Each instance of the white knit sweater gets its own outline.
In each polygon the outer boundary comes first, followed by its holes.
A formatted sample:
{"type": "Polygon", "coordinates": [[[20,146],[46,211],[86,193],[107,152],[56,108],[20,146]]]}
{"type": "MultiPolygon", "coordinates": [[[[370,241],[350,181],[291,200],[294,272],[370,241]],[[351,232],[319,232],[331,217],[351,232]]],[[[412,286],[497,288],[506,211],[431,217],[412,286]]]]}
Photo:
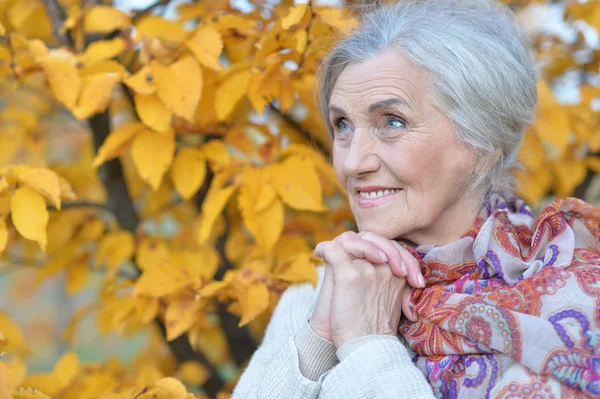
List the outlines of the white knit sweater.
{"type": "Polygon", "coordinates": [[[420,370],[413,365],[409,352],[397,337],[386,335],[370,335],[349,341],[337,349],[333,343],[318,336],[311,328],[308,322],[314,309],[323,280],[325,267],[320,265],[317,269],[319,280],[315,290],[310,282],[290,286],[283,294],[266,329],[263,341],[252,357],[233,392],[231,399],[311,398],[332,399],[380,399],[430,399],[434,397],[426,379],[420,370]]]}

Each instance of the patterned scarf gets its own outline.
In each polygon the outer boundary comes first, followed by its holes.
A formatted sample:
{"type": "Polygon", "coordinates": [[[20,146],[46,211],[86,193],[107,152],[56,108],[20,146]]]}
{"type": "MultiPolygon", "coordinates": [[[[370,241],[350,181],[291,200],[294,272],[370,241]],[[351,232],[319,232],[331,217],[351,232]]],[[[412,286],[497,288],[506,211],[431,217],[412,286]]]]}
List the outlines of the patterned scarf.
{"type": "Polygon", "coordinates": [[[567,198],[553,202],[536,219],[524,201],[516,198],[507,201],[497,194],[490,194],[473,227],[458,241],[444,246],[424,245],[406,248],[419,260],[428,287],[413,292],[414,309],[419,315],[419,321],[414,323],[403,319],[398,330],[415,354],[413,360],[429,380],[435,395],[440,398],[600,398],[600,209],[575,198],[567,198]]]}

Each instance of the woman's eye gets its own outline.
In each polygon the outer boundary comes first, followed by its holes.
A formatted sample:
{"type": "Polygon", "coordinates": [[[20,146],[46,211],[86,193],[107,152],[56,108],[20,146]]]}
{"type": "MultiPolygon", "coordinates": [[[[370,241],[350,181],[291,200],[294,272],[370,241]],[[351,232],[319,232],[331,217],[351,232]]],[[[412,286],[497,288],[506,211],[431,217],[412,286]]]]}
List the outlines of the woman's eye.
{"type": "Polygon", "coordinates": [[[386,124],[387,128],[397,128],[402,127],[406,124],[401,120],[396,118],[389,118],[386,124]]]}
{"type": "Polygon", "coordinates": [[[338,130],[344,132],[349,130],[350,128],[349,124],[347,123],[345,119],[341,118],[337,120],[336,119],[335,126],[337,129],[338,130]]]}

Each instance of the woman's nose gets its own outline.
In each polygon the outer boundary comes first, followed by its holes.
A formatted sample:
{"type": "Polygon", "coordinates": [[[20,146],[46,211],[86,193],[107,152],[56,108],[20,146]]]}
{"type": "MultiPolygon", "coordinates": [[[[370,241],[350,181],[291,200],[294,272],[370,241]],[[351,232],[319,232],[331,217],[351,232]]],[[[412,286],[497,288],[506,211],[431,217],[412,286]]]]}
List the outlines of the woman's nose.
{"type": "Polygon", "coordinates": [[[346,155],[343,166],[346,175],[357,177],[377,171],[380,166],[380,161],[376,154],[375,147],[375,141],[371,133],[369,128],[356,128],[346,155]]]}

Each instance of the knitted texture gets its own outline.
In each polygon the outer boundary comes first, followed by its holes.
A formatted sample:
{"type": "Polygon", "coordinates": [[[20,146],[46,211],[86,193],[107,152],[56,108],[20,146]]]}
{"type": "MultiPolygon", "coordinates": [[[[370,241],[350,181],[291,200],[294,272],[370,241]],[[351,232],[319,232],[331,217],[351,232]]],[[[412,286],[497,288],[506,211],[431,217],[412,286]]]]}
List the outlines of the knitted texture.
{"type": "Polygon", "coordinates": [[[324,276],[324,266],[318,266],[317,271],[319,279],[316,289],[309,283],[293,285],[284,292],[266,329],[263,341],[252,357],[233,392],[231,399],[317,398],[326,399],[392,399],[430,399],[434,398],[427,380],[411,360],[409,353],[397,337],[386,335],[371,335],[357,338],[346,343],[336,350],[334,344],[314,334],[308,322],[314,310],[324,276]]]}

